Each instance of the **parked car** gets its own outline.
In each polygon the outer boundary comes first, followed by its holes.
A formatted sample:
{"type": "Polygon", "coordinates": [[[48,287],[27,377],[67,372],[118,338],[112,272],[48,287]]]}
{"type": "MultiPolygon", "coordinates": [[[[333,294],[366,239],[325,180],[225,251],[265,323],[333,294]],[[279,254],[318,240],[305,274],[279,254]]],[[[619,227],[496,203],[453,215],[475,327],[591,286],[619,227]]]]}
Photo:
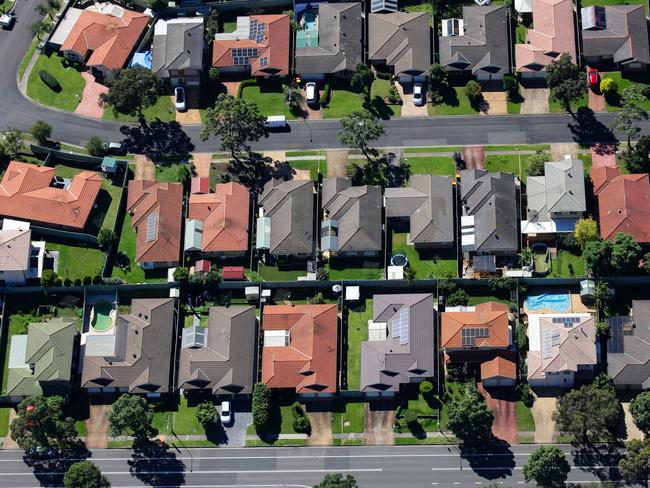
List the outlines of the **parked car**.
{"type": "Polygon", "coordinates": [[[227,425],[231,423],[233,419],[232,414],[230,401],[222,401],[221,406],[220,416],[220,420],[223,425],[227,425]]]}
{"type": "Polygon", "coordinates": [[[309,82],[305,85],[306,101],[308,105],[314,105],[318,103],[318,92],[317,87],[315,82],[309,82]]]}
{"type": "Polygon", "coordinates": [[[419,106],[423,106],[426,102],[426,98],[423,86],[421,83],[415,83],[413,90],[413,99],[414,105],[419,106]]]}
{"type": "Polygon", "coordinates": [[[265,127],[270,130],[277,129],[279,130],[288,128],[288,126],[285,115],[275,115],[271,116],[268,116],[265,122],[265,127]]]}
{"type": "Polygon", "coordinates": [[[53,459],[57,457],[58,453],[56,448],[40,446],[30,448],[27,452],[27,456],[32,459],[37,459],[41,460],[48,459],[53,459]]]}
{"type": "Polygon", "coordinates": [[[117,155],[126,155],[126,148],[124,142],[109,142],[104,144],[104,150],[106,154],[117,155]]]}
{"type": "Polygon", "coordinates": [[[5,13],[0,16],[0,26],[4,29],[10,29],[15,21],[15,17],[13,13],[11,12],[7,12],[9,13],[5,13]]]}
{"type": "Polygon", "coordinates": [[[175,108],[179,111],[181,112],[186,110],[186,96],[185,92],[184,87],[176,87],[175,90],[175,108]]]}
{"type": "Polygon", "coordinates": [[[597,70],[593,68],[588,68],[587,72],[589,85],[593,88],[597,88],[599,84],[599,75],[597,70]]]}

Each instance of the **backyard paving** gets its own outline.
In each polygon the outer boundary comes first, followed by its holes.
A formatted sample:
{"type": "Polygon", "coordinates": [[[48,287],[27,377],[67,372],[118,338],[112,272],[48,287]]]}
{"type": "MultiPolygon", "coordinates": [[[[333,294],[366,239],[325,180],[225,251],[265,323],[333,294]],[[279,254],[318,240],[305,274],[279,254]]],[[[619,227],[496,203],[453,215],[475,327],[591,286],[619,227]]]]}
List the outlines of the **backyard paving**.
{"type": "Polygon", "coordinates": [[[538,114],[549,113],[549,102],[548,104],[549,90],[546,88],[528,88],[521,86],[520,93],[524,100],[521,104],[520,109],[520,114],[538,114]]]}
{"type": "Polygon", "coordinates": [[[603,166],[608,167],[617,167],[616,156],[616,146],[612,145],[604,145],[598,144],[591,147],[592,163],[592,167],[599,167],[603,166]]]}
{"type": "MultiPolygon", "coordinates": [[[[9,436],[11,435],[7,435],[4,440],[2,447],[4,449],[19,449],[19,447],[15,441],[9,436]]],[[[8,424],[9,425],[11,425],[11,423],[16,416],[16,413],[14,409],[10,409],[9,413],[8,424]]]]}
{"type": "Polygon", "coordinates": [[[395,416],[394,406],[388,402],[372,401],[365,404],[365,420],[364,445],[394,445],[394,433],[393,428],[395,416]]]}
{"type": "Polygon", "coordinates": [[[93,449],[106,448],[108,445],[108,415],[110,411],[110,405],[90,405],[89,412],[89,417],[86,421],[86,448],[93,449]]]}
{"type": "Polygon", "coordinates": [[[87,72],[82,72],[81,75],[84,79],[86,83],[83,91],[81,100],[75,111],[76,114],[82,115],[99,119],[103,117],[104,108],[99,105],[99,95],[108,91],[107,87],[96,82],[94,76],[87,72]]]}
{"type": "Polygon", "coordinates": [[[492,428],[492,432],[494,436],[511,444],[517,443],[518,437],[516,415],[516,404],[514,396],[514,390],[511,388],[494,389],[486,390],[480,382],[477,388],[485,398],[488,406],[492,411],[494,415],[494,422],[492,428]]]}
{"type": "Polygon", "coordinates": [[[535,443],[549,443],[553,442],[555,431],[555,422],[552,418],[556,408],[557,398],[553,396],[544,397],[538,396],[535,401],[531,410],[533,416],[535,421],[535,443]]]}
{"type": "Polygon", "coordinates": [[[606,106],[604,96],[600,94],[595,93],[592,89],[588,89],[588,108],[595,112],[602,112],[606,111],[606,106]]]}
{"type": "Polygon", "coordinates": [[[312,411],[313,412],[308,411],[307,416],[309,419],[311,427],[311,435],[307,437],[307,446],[331,446],[333,441],[332,430],[332,411],[324,411],[320,412],[312,411]]]}
{"type": "Polygon", "coordinates": [[[134,162],[135,160],[135,171],[134,180],[156,180],[156,170],[155,163],[143,155],[135,155],[134,162]]]}
{"type": "Polygon", "coordinates": [[[502,91],[486,91],[482,93],[484,101],[481,110],[481,114],[498,115],[507,115],[508,113],[506,93],[502,91]]]}
{"type": "Polygon", "coordinates": [[[485,157],[485,153],[484,146],[467,146],[463,147],[462,154],[463,159],[466,163],[466,169],[470,170],[473,169],[484,169],[485,157]]]}
{"type": "Polygon", "coordinates": [[[191,156],[193,157],[193,162],[197,176],[204,178],[209,178],[210,167],[212,160],[212,153],[195,153],[191,156]]]}
{"type": "Polygon", "coordinates": [[[624,417],[626,433],[627,437],[626,440],[629,441],[635,439],[640,440],[644,440],[644,435],[642,431],[638,428],[634,422],[631,414],[629,408],[631,403],[627,402],[621,402],[624,413],[624,417]]]}
{"type": "Polygon", "coordinates": [[[560,161],[564,159],[565,155],[569,155],[574,158],[578,157],[578,143],[557,143],[555,144],[551,144],[551,155],[554,161],[560,161]]]}
{"type": "Polygon", "coordinates": [[[395,86],[403,102],[401,110],[401,117],[428,117],[428,108],[426,103],[422,106],[416,106],[413,101],[413,97],[412,90],[404,92],[404,87],[399,83],[395,83],[395,86]]]}
{"type": "Polygon", "coordinates": [[[326,152],[327,168],[327,177],[345,177],[347,174],[348,150],[329,150],[326,152]]]}

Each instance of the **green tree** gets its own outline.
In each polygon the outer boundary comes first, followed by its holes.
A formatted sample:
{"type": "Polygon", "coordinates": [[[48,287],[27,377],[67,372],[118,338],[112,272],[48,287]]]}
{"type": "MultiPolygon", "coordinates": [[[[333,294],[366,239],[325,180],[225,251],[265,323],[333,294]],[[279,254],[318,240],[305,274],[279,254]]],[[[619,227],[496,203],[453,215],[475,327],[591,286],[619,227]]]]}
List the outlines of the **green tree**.
{"type": "Polygon", "coordinates": [[[5,152],[9,159],[16,159],[22,150],[24,143],[24,139],[23,135],[21,131],[14,128],[9,127],[2,133],[3,139],[3,152],[5,152]]]}
{"type": "Polygon", "coordinates": [[[530,157],[528,161],[529,165],[527,172],[529,176],[543,176],[545,169],[545,163],[549,160],[549,156],[545,153],[541,151],[537,151],[537,153],[530,157]]]}
{"type": "Polygon", "coordinates": [[[41,145],[47,144],[52,134],[52,126],[49,124],[41,120],[37,120],[31,128],[30,131],[32,135],[37,141],[41,145]]]}
{"type": "Polygon", "coordinates": [[[626,275],[633,274],[639,270],[639,262],[642,255],[642,249],[630,234],[618,233],[612,242],[611,263],[614,273],[620,275],[626,275]]]}
{"type": "Polygon", "coordinates": [[[215,8],[211,8],[209,14],[205,19],[205,23],[204,34],[206,44],[210,44],[214,40],[215,36],[219,31],[220,22],[219,17],[219,11],[215,8]]]}
{"type": "Polygon", "coordinates": [[[558,399],[557,407],[553,417],[557,424],[558,429],[562,432],[574,435],[579,442],[587,442],[589,433],[602,434],[608,431],[613,432],[616,427],[620,410],[620,406],[612,383],[607,381],[606,375],[600,375],[605,378],[597,378],[592,385],[584,385],[577,389],[567,392],[558,399]],[[598,415],[593,414],[598,411],[598,415]]]}
{"type": "Polygon", "coordinates": [[[16,417],[11,421],[10,430],[11,436],[21,449],[28,450],[35,447],[49,447],[64,448],[73,445],[77,435],[73,419],[64,417],[63,410],[64,401],[62,397],[56,396],[51,397],[33,396],[27,398],[20,403],[16,410],[16,417]]]}
{"type": "Polygon", "coordinates": [[[36,37],[39,42],[42,40],[42,35],[46,32],[47,32],[48,27],[46,23],[42,21],[39,20],[31,24],[30,29],[31,33],[36,37]]]}
{"type": "Polygon", "coordinates": [[[574,236],[580,248],[584,250],[588,242],[599,241],[600,237],[598,230],[598,226],[596,222],[592,217],[578,219],[575,227],[574,236]]]}
{"type": "Polygon", "coordinates": [[[59,9],[61,5],[61,2],[58,0],[47,0],[47,4],[49,8],[51,11],[55,11],[59,9]]]}
{"type": "Polygon", "coordinates": [[[178,282],[186,282],[189,278],[189,270],[185,267],[176,267],[173,273],[173,279],[178,282]]]}
{"type": "Polygon", "coordinates": [[[650,252],[649,252],[644,255],[643,260],[644,261],[643,268],[646,273],[650,273],[650,252]]]}
{"type": "Polygon", "coordinates": [[[113,113],[116,117],[118,112],[128,115],[142,117],[142,112],[144,108],[154,105],[158,100],[160,93],[160,88],[159,81],[156,75],[149,70],[140,66],[116,70],[105,80],[108,87],[108,92],[100,94],[100,100],[103,106],[112,106],[113,113]]]}
{"type": "Polygon", "coordinates": [[[168,1],[166,0],[147,0],[147,5],[151,10],[156,11],[162,10],[168,7],[168,1]]]}
{"type": "Polygon", "coordinates": [[[313,486],[313,488],[359,488],[355,478],[350,475],[345,475],[338,473],[333,474],[327,474],[324,478],[322,482],[313,486]]]}
{"type": "Polygon", "coordinates": [[[599,313],[604,313],[606,317],[608,315],[607,311],[611,300],[611,293],[609,288],[609,284],[605,281],[599,280],[595,287],[594,293],[594,297],[596,306],[599,313]]]}
{"type": "Polygon", "coordinates": [[[322,292],[318,292],[314,294],[314,296],[308,298],[308,303],[311,304],[324,304],[325,300],[322,292]]]}
{"type": "MultiPolygon", "coordinates": [[[[261,114],[257,105],[253,102],[240,98],[235,98],[230,95],[220,94],[217,98],[214,108],[208,109],[201,134],[201,139],[205,141],[212,135],[220,137],[220,150],[228,151],[236,162],[242,163],[242,153],[251,153],[249,143],[259,140],[265,133],[265,124],[266,118],[261,114]]],[[[245,155],[250,159],[250,154],[245,155]]]]}
{"type": "Polygon", "coordinates": [[[50,14],[50,18],[51,16],[48,7],[42,4],[38,4],[34,9],[38,14],[42,16],[48,14],[50,14]]]}
{"type": "Polygon", "coordinates": [[[118,399],[112,406],[108,418],[111,436],[131,435],[138,441],[147,440],[157,435],[159,431],[152,426],[153,414],[151,407],[145,398],[133,395],[123,394],[118,399]]]}
{"type": "Polygon", "coordinates": [[[464,289],[456,289],[449,294],[446,298],[446,305],[451,307],[456,306],[467,306],[469,303],[469,296],[464,289]]]}
{"type": "Polygon", "coordinates": [[[611,265],[612,243],[606,239],[602,241],[595,241],[587,242],[584,248],[583,257],[587,269],[595,276],[606,276],[610,273],[611,265]]]}
{"type": "Polygon", "coordinates": [[[289,109],[292,114],[297,115],[302,114],[303,97],[299,88],[299,87],[292,83],[288,84],[283,84],[283,95],[289,109]]]}
{"type": "Polygon", "coordinates": [[[110,488],[111,484],[96,465],[89,460],[72,463],[65,474],[63,481],[65,488],[110,488]]]}
{"type": "Polygon", "coordinates": [[[316,271],[316,279],[319,280],[325,281],[329,280],[329,272],[327,268],[323,267],[319,267],[316,271]]]}
{"type": "Polygon", "coordinates": [[[563,451],[555,446],[540,446],[531,454],[527,463],[523,468],[524,476],[526,482],[535,481],[538,487],[543,488],[559,488],[564,486],[571,468],[563,451]]]}
{"type": "Polygon", "coordinates": [[[624,151],[623,156],[627,170],[631,173],[646,173],[650,172],[650,136],[646,135],[642,135],[638,140],[636,144],[624,151]]]}
{"type": "Polygon", "coordinates": [[[611,124],[610,129],[614,132],[624,134],[627,140],[628,149],[630,148],[632,139],[640,135],[641,129],[638,124],[641,120],[646,119],[648,116],[647,112],[637,104],[632,103],[630,104],[624,104],[623,109],[617,112],[611,124]]]}
{"type": "Polygon", "coordinates": [[[50,269],[45,269],[42,273],[40,280],[41,286],[46,287],[50,287],[57,286],[59,279],[58,275],[54,270],[50,269]]]}
{"type": "Polygon", "coordinates": [[[630,403],[630,412],[637,427],[647,435],[650,433],[650,392],[646,391],[637,395],[630,403]]]}
{"type": "Polygon", "coordinates": [[[187,184],[189,182],[192,175],[192,171],[190,169],[187,165],[182,165],[178,167],[177,172],[177,181],[181,183],[187,184]]]}
{"type": "Polygon", "coordinates": [[[370,148],[370,144],[380,138],[384,133],[384,126],[373,114],[366,110],[357,110],[340,120],[340,129],[338,136],[341,142],[349,147],[360,150],[366,158],[368,162],[372,161],[376,151],[370,148]]]}
{"type": "Polygon", "coordinates": [[[105,228],[101,228],[98,234],[97,240],[99,248],[104,251],[108,249],[112,245],[118,241],[118,237],[116,233],[112,230],[105,228]]]}
{"type": "Polygon", "coordinates": [[[356,69],[351,78],[351,85],[354,90],[356,90],[362,94],[364,99],[364,103],[368,104],[370,102],[371,88],[374,78],[374,74],[370,68],[365,64],[359,63],[356,68],[356,69]]]}
{"type": "Polygon", "coordinates": [[[619,461],[619,470],[622,477],[630,484],[635,484],[639,481],[644,481],[645,486],[647,486],[650,469],[650,440],[646,438],[643,440],[632,440],[627,443],[626,447],[625,454],[619,461]]]}
{"type": "Polygon", "coordinates": [[[484,442],[490,438],[494,417],[492,411],[488,408],[484,398],[473,385],[467,387],[467,395],[462,399],[452,401],[449,405],[448,426],[457,438],[467,444],[484,442]]]}
{"type": "Polygon", "coordinates": [[[270,425],[272,418],[272,393],[269,387],[263,383],[259,382],[254,385],[252,399],[252,405],[253,423],[257,432],[264,432],[270,425]]]}
{"type": "Polygon", "coordinates": [[[476,80],[471,80],[467,82],[465,89],[465,95],[469,98],[470,103],[473,107],[477,107],[482,97],[482,93],[481,86],[476,80]]]}
{"type": "Polygon", "coordinates": [[[411,281],[415,280],[417,275],[417,271],[414,267],[410,266],[406,266],[403,270],[403,275],[405,280],[411,281]]]}
{"type": "Polygon", "coordinates": [[[604,77],[600,83],[600,91],[606,96],[613,93],[616,93],[618,89],[618,85],[612,78],[608,77],[604,77]]]}
{"type": "Polygon", "coordinates": [[[567,53],[562,53],[559,58],[551,62],[546,69],[546,81],[550,91],[550,95],[553,100],[561,103],[566,111],[571,112],[571,102],[577,101],[586,94],[588,89],[586,77],[586,73],[577,65],[572,60],[571,56],[567,53]]]}
{"type": "Polygon", "coordinates": [[[432,64],[429,69],[429,94],[433,105],[438,105],[443,103],[445,93],[449,86],[448,81],[447,74],[443,66],[439,64],[432,64]]]}
{"type": "Polygon", "coordinates": [[[88,142],[85,147],[88,152],[91,156],[100,157],[105,154],[105,150],[103,141],[97,136],[92,136],[88,142]]]}
{"type": "Polygon", "coordinates": [[[195,412],[196,418],[201,425],[205,428],[215,424],[218,417],[217,416],[218,412],[215,406],[212,402],[203,402],[197,406],[197,408],[195,412]]]}
{"type": "Polygon", "coordinates": [[[212,81],[217,83],[220,79],[220,70],[216,67],[210,67],[208,71],[208,78],[212,81]]]}

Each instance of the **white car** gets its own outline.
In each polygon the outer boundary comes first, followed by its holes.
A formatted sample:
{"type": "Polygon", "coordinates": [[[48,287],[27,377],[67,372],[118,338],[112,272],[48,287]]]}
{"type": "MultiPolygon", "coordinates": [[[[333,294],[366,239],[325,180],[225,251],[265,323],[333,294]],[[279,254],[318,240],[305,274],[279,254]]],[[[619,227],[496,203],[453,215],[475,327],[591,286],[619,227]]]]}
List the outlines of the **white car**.
{"type": "Polygon", "coordinates": [[[420,83],[415,83],[413,89],[413,101],[415,106],[421,106],[425,104],[426,102],[426,97],[424,93],[423,85],[420,83]]]}
{"type": "Polygon", "coordinates": [[[13,13],[9,12],[5,13],[0,16],[0,26],[4,29],[10,29],[13,24],[15,20],[15,17],[13,13]]]}
{"type": "Polygon", "coordinates": [[[175,107],[177,110],[181,112],[186,110],[186,100],[185,91],[183,87],[176,87],[175,90],[175,107]]]}
{"type": "Polygon", "coordinates": [[[317,87],[315,82],[308,82],[305,86],[306,100],[307,104],[312,105],[317,103],[318,93],[317,87]]]}
{"type": "Polygon", "coordinates": [[[221,406],[220,416],[220,420],[222,424],[227,425],[231,423],[232,421],[232,413],[230,401],[222,401],[221,406]]]}

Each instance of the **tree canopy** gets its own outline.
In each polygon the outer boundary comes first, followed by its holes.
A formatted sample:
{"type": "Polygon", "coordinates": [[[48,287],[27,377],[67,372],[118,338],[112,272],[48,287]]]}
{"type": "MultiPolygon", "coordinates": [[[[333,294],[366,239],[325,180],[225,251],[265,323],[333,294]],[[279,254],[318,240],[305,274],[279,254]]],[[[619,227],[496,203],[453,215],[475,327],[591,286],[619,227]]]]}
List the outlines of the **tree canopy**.
{"type": "Polygon", "coordinates": [[[638,394],[630,403],[630,412],[637,427],[647,435],[650,433],[650,391],[646,391],[638,394]]]}
{"type": "Polygon", "coordinates": [[[650,440],[647,438],[643,440],[635,439],[627,442],[625,454],[619,461],[619,471],[622,477],[630,484],[635,484],[639,481],[645,481],[646,487],[648,481],[650,466],[650,440]]]}
{"type": "Polygon", "coordinates": [[[650,172],[650,136],[644,135],[639,138],[636,144],[628,148],[623,155],[625,162],[625,166],[630,173],[646,173],[650,172]]]}
{"type": "Polygon", "coordinates": [[[647,87],[635,84],[627,87],[621,92],[621,102],[622,110],[617,112],[611,125],[611,130],[626,135],[628,146],[628,152],[632,148],[631,140],[640,134],[641,128],[637,125],[640,121],[648,118],[648,113],[641,104],[648,98],[649,91],[647,87]]]}
{"type": "Polygon", "coordinates": [[[537,153],[530,157],[528,161],[529,165],[527,172],[529,176],[543,176],[545,169],[545,163],[550,159],[548,155],[542,151],[538,151],[537,153]]]}
{"type": "Polygon", "coordinates": [[[314,486],[313,488],[358,488],[355,478],[350,475],[345,476],[339,473],[333,474],[327,474],[324,478],[322,482],[314,486]]]}
{"type": "Polygon", "coordinates": [[[364,155],[368,161],[371,161],[376,152],[370,148],[370,144],[380,138],[384,133],[384,125],[379,121],[377,117],[367,110],[357,110],[340,120],[340,130],[338,136],[340,141],[349,147],[360,150],[364,155]]]}
{"type": "Polygon", "coordinates": [[[40,145],[45,145],[49,140],[52,134],[52,126],[49,124],[41,120],[37,120],[31,128],[30,132],[40,145]]]}
{"type": "Polygon", "coordinates": [[[63,479],[65,488],[110,488],[111,485],[107,479],[96,465],[90,461],[85,460],[83,461],[75,462],[70,466],[65,474],[63,479]]]}
{"type": "Polygon", "coordinates": [[[352,88],[362,93],[365,104],[370,103],[371,87],[375,77],[374,74],[369,66],[363,63],[359,63],[357,66],[355,71],[352,76],[351,81],[352,88]]]}
{"type": "Polygon", "coordinates": [[[571,56],[567,53],[562,53],[560,57],[550,63],[546,68],[546,79],[550,92],[551,98],[555,101],[562,103],[565,110],[571,112],[571,102],[578,100],[587,93],[588,85],[587,87],[586,73],[577,65],[572,60],[571,56]]]}
{"type": "Polygon", "coordinates": [[[595,220],[590,217],[579,219],[575,227],[574,235],[577,242],[581,249],[584,249],[587,243],[600,240],[600,236],[598,230],[598,226],[595,220]]]}
{"type": "Polygon", "coordinates": [[[56,396],[51,397],[33,396],[25,399],[18,405],[16,415],[10,426],[11,436],[22,449],[27,450],[34,447],[53,447],[62,448],[72,445],[76,439],[77,435],[73,418],[65,417],[63,411],[64,401],[62,397],[56,396]]]}
{"type": "Polygon", "coordinates": [[[263,432],[267,429],[271,422],[272,395],[270,388],[264,383],[259,382],[254,385],[252,399],[252,404],[253,424],[258,432],[263,432]]]}
{"type": "Polygon", "coordinates": [[[473,385],[468,387],[466,396],[459,400],[452,401],[449,406],[448,426],[453,433],[457,437],[465,443],[479,443],[488,440],[491,436],[491,431],[494,419],[492,411],[488,408],[484,398],[473,385]]]}
{"type": "Polygon", "coordinates": [[[524,465],[523,470],[526,482],[535,481],[538,487],[543,488],[559,488],[564,486],[571,468],[563,451],[555,446],[539,446],[530,456],[528,462],[524,465]]]}
{"type": "Polygon", "coordinates": [[[133,116],[137,115],[141,117],[143,109],[155,104],[160,94],[160,87],[158,77],[148,69],[141,67],[134,67],[115,70],[106,80],[106,84],[109,89],[107,93],[101,93],[100,98],[102,104],[111,106],[114,114],[121,113],[133,116]]]}
{"type": "Polygon", "coordinates": [[[133,395],[123,394],[118,399],[113,405],[109,414],[108,418],[111,436],[130,435],[140,441],[149,439],[158,434],[158,430],[152,426],[153,414],[151,407],[145,398],[133,395]]]}
{"type": "Polygon", "coordinates": [[[587,242],[584,249],[583,256],[587,269],[591,270],[593,276],[601,276],[634,274],[639,271],[639,265],[642,255],[642,249],[636,242],[633,237],[627,234],[618,233],[612,241],[607,240],[587,242]]]}

